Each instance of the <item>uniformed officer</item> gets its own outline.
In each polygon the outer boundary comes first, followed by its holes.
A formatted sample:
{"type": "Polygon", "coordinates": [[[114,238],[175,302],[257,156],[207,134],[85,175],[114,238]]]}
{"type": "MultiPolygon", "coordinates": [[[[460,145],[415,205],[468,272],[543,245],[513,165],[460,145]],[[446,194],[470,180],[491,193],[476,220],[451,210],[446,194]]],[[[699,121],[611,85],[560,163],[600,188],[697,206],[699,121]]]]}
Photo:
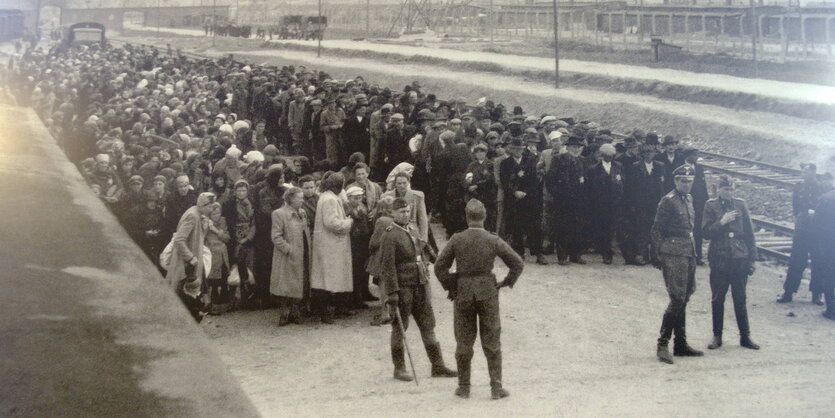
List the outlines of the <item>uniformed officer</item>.
{"type": "MultiPolygon", "coordinates": [[[[812,231],[810,227],[812,218],[815,212],[815,207],[820,196],[824,191],[822,186],[817,180],[815,164],[801,164],[803,181],[794,186],[792,205],[794,220],[794,232],[791,253],[784,286],[784,293],[776,302],[781,303],[791,302],[794,294],[798,290],[804,271],[809,264],[812,231]]],[[[821,293],[813,292],[813,302],[822,306],[821,293]]]]}
{"type": "Polygon", "coordinates": [[[454,234],[439,256],[435,265],[435,273],[454,301],[454,327],[457,344],[456,359],[460,384],[455,393],[459,397],[468,398],[470,393],[470,365],[473,354],[473,345],[477,335],[477,325],[481,333],[481,344],[487,360],[493,400],[509,396],[509,392],[502,387],[502,375],[498,289],[505,286],[512,288],[522,272],[524,263],[521,257],[503,240],[496,235],[483,229],[487,211],[480,201],[472,199],[466,204],[467,230],[454,234]],[[510,270],[504,280],[498,283],[492,271],[494,260],[498,255],[510,270]],[[456,273],[449,273],[452,263],[456,263],[456,273]]]}
{"type": "MultiPolygon", "coordinates": [[[[413,316],[418,327],[428,356],[432,365],[432,377],[456,377],[457,373],[445,366],[440,347],[434,332],[435,319],[431,303],[431,297],[425,260],[431,251],[426,243],[420,239],[420,234],[415,227],[409,224],[411,212],[408,202],[402,198],[396,198],[393,203],[391,215],[394,221],[386,230],[383,236],[380,249],[381,255],[381,277],[388,295],[388,303],[392,309],[399,309],[403,330],[407,329],[409,324],[409,316],[413,316]]],[[[411,381],[412,377],[406,372],[404,356],[403,335],[397,322],[395,312],[392,311],[391,353],[394,366],[394,378],[403,381],[411,381]]]]}
{"type": "Polygon", "coordinates": [[[664,314],[657,346],[657,355],[660,361],[670,364],[674,362],[668,348],[669,339],[675,333],[674,356],[703,356],[702,352],[694,349],[686,343],[686,305],[695,290],[695,249],[693,233],[695,214],[689,193],[692,186],[695,173],[692,167],[685,165],[678,168],[673,172],[675,188],[663,197],[659,203],[651,232],[652,242],[651,256],[653,265],[662,270],[665,284],[670,300],[664,314]]]}
{"type": "Polygon", "coordinates": [[[752,224],[746,202],[733,196],[734,185],[727,176],[721,176],[718,184],[717,197],[706,202],[702,222],[703,238],[710,240],[708,259],[710,267],[710,283],[712,296],[713,340],[707,348],[716,349],[722,345],[724,302],[729,287],[731,288],[735,314],[740,334],[740,346],[756,350],[760,347],[751,341],[746,305],[746,288],[748,277],[754,270],[754,263],[757,258],[757,251],[752,224]]]}

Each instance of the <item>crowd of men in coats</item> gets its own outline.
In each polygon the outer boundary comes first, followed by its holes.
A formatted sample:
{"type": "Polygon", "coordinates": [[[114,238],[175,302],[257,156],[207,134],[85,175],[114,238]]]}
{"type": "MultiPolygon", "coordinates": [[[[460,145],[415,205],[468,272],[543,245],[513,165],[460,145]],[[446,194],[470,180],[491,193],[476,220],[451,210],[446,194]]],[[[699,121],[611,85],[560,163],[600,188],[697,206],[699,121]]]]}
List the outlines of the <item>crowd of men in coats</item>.
{"type": "MultiPolygon", "coordinates": [[[[118,48],[95,45],[57,51],[30,50],[10,62],[5,77],[20,103],[34,108],[90,184],[152,260],[168,257],[159,267],[169,276],[205,276],[199,287],[184,289],[181,278],[171,278],[178,292],[194,300],[195,317],[207,303],[216,314],[225,311],[236,298],[245,306],[281,306],[280,323],[300,322],[304,312],[318,313],[326,323],[374,300],[368,278],[387,274],[381,248],[385,232],[392,229],[390,211],[407,206],[416,237],[438,251],[429,220],[439,218],[448,238],[468,228],[465,210],[469,199],[478,199],[485,207],[484,227],[508,241],[515,252],[544,266],[553,253],[559,265],[588,263],[584,255],[595,251],[605,264],[613,264],[616,246],[626,265],[660,264],[653,243],[653,227],[661,199],[677,190],[676,170],[686,166],[693,183],[686,193],[692,204],[693,263],[702,265],[702,235],[713,230],[703,226],[709,194],[703,167],[698,163],[698,150],[671,136],[637,130],[619,136],[593,122],[547,114],[529,115],[519,106],[510,109],[483,98],[470,105],[463,99],[443,101],[414,82],[397,91],[369,83],[361,77],[336,82],[323,72],[292,66],[249,65],[232,59],[198,60],[131,45],[118,48]],[[211,262],[201,260],[203,244],[210,250],[211,262]],[[236,275],[239,295],[227,283],[236,275]],[[295,277],[289,286],[281,277],[295,277]]],[[[833,318],[832,267],[818,256],[819,293],[826,297],[828,316],[833,318]]],[[[820,187],[817,231],[831,231],[830,194],[820,187]]],[[[833,234],[816,234],[805,248],[826,248],[833,234]]],[[[789,301],[799,279],[792,273],[782,301],[789,301]]],[[[388,311],[382,309],[375,323],[390,320],[388,311]]],[[[816,213],[810,208],[801,217],[816,213]]]]}

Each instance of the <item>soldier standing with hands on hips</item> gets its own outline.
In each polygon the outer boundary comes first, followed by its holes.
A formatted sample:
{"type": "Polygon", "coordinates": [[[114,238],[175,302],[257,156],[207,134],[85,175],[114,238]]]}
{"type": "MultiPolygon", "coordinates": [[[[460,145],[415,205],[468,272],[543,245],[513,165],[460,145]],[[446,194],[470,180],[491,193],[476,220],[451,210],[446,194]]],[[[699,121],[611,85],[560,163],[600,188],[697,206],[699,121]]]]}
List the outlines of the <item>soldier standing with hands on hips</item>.
{"type": "Polygon", "coordinates": [[[716,198],[710,200],[705,204],[702,229],[704,238],[710,240],[708,259],[710,267],[710,282],[712,298],[713,339],[707,348],[716,349],[722,345],[724,302],[729,287],[731,288],[735,314],[739,330],[741,346],[756,350],[760,347],[751,340],[746,305],[746,287],[748,278],[755,270],[754,262],[757,258],[757,251],[752,224],[746,202],[733,196],[734,186],[731,180],[726,176],[720,176],[716,198]]]}
{"type": "Polygon", "coordinates": [[[408,329],[409,317],[413,317],[419,329],[428,356],[432,365],[431,373],[433,377],[456,377],[457,373],[445,366],[440,347],[434,332],[435,322],[428,279],[428,271],[424,260],[431,249],[420,237],[418,230],[410,224],[411,212],[409,203],[402,198],[397,198],[393,201],[391,215],[394,221],[386,230],[382,238],[380,249],[381,277],[388,295],[387,301],[392,311],[391,353],[394,366],[394,379],[410,382],[413,378],[406,372],[404,354],[404,338],[395,309],[399,309],[403,330],[408,329]]]}
{"type": "Polygon", "coordinates": [[[654,266],[662,270],[665,284],[670,300],[664,314],[657,346],[657,356],[660,361],[670,364],[675,363],[668,349],[668,342],[675,333],[674,356],[703,356],[702,352],[694,349],[686,343],[686,319],[685,314],[687,302],[695,290],[696,255],[693,234],[695,214],[690,193],[696,171],[691,166],[683,165],[673,171],[675,188],[665,195],[659,202],[654,223],[651,230],[652,246],[650,255],[654,266]]]}
{"type": "Polygon", "coordinates": [[[509,392],[502,387],[502,363],[500,337],[501,330],[498,291],[501,287],[513,287],[523,270],[524,262],[520,255],[498,236],[484,229],[484,222],[487,215],[485,207],[480,201],[471,198],[465,207],[468,229],[454,234],[437,259],[435,266],[436,275],[454,302],[454,327],[457,344],[456,359],[458,369],[459,385],[455,393],[459,397],[470,398],[470,366],[473,355],[473,344],[480,331],[482,347],[487,360],[492,398],[497,399],[509,396],[509,392]],[[497,255],[510,269],[505,279],[498,283],[492,271],[494,261],[497,255]],[[456,273],[449,273],[453,262],[457,263],[456,273]]]}

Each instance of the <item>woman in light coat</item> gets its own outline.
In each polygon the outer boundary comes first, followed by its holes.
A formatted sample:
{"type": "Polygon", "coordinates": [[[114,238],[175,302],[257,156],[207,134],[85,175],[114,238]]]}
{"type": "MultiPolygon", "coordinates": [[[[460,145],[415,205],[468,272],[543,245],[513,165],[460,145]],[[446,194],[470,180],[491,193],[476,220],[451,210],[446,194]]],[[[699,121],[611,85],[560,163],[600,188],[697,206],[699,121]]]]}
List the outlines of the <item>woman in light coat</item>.
{"type": "Polygon", "coordinates": [[[202,217],[210,215],[213,204],[216,198],[214,194],[206,192],[199,195],[197,199],[197,204],[186,210],[180,219],[172,239],[173,246],[171,258],[167,268],[166,279],[171,287],[175,290],[194,318],[199,321],[202,319],[200,300],[202,281],[206,267],[203,262],[202,251],[206,233],[202,217]]]}
{"type": "Polygon", "coordinates": [[[271,238],[274,245],[273,259],[270,286],[270,290],[272,294],[279,297],[279,326],[283,326],[291,322],[299,324],[301,320],[300,306],[310,279],[311,239],[307,221],[307,216],[302,206],[304,198],[302,189],[294,187],[287,190],[284,194],[284,206],[272,212],[272,227],[271,238]]]}
{"type": "Polygon", "coordinates": [[[317,204],[316,217],[314,225],[314,234],[316,238],[313,244],[313,255],[311,277],[311,289],[315,291],[321,318],[323,323],[333,323],[334,306],[338,298],[340,307],[344,307],[347,300],[346,294],[350,294],[353,290],[351,250],[349,234],[352,226],[353,220],[346,215],[342,200],[339,196],[344,185],[344,177],[339,173],[333,173],[322,181],[322,193],[317,204]]]}

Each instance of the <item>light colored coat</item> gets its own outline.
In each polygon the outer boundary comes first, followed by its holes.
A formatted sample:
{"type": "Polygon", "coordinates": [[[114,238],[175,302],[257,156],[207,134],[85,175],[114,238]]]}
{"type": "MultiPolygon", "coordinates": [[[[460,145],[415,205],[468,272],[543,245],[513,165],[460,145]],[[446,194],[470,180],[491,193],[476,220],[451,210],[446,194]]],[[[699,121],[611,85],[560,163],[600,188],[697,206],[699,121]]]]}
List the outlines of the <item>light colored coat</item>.
{"type": "Polygon", "coordinates": [[[353,291],[352,265],[350,241],[349,235],[353,220],[346,216],[342,200],[331,191],[326,191],[320,195],[317,206],[314,230],[313,256],[311,274],[311,288],[323,290],[336,293],[353,291]]]}
{"type": "Polygon", "coordinates": [[[302,299],[304,295],[305,268],[304,261],[304,240],[307,239],[308,247],[308,253],[312,255],[311,238],[304,209],[295,210],[286,204],[280,208],[272,212],[272,227],[271,238],[274,245],[274,249],[270,285],[270,291],[273,295],[298,299],[302,299]]]}
{"type": "Polygon", "coordinates": [[[198,280],[202,281],[204,268],[202,253],[203,244],[205,239],[205,232],[203,226],[202,217],[197,206],[192,206],[184,212],[180,219],[172,239],[172,255],[167,270],[166,279],[171,287],[176,289],[181,281],[186,278],[185,268],[189,261],[196,255],[197,261],[197,266],[195,270],[195,274],[198,280]]]}

